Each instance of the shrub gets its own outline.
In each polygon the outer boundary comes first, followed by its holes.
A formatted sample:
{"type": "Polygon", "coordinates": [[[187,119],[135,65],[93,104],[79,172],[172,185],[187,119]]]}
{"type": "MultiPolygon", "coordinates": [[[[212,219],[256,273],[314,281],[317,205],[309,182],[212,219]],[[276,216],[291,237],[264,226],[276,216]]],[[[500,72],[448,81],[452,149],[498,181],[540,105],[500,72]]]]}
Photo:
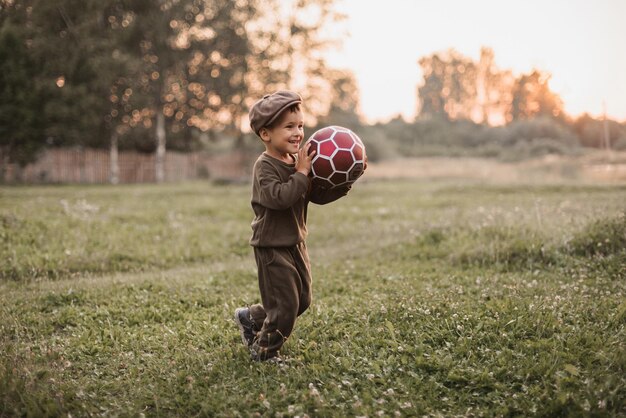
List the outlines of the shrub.
{"type": "Polygon", "coordinates": [[[616,218],[596,221],[587,227],[572,240],[569,245],[570,252],[575,255],[582,256],[607,256],[621,254],[626,255],[626,213],[616,218]]]}
{"type": "Polygon", "coordinates": [[[554,119],[544,118],[536,118],[536,119],[517,121],[511,123],[499,129],[501,133],[501,140],[503,145],[510,146],[514,145],[520,142],[531,142],[537,139],[551,139],[555,141],[571,147],[575,147],[579,145],[579,140],[575,133],[568,127],[562,123],[554,119]]]}

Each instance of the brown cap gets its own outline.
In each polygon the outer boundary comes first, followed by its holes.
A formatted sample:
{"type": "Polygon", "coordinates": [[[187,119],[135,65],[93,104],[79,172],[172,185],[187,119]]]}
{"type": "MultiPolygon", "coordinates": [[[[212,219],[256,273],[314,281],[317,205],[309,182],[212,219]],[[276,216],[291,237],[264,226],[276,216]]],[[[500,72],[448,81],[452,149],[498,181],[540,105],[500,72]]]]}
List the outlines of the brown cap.
{"type": "Polygon", "coordinates": [[[250,125],[253,131],[258,135],[261,128],[271,124],[284,110],[293,105],[302,103],[302,99],[300,95],[294,92],[286,90],[282,90],[272,94],[268,94],[254,104],[249,113],[250,125]]]}

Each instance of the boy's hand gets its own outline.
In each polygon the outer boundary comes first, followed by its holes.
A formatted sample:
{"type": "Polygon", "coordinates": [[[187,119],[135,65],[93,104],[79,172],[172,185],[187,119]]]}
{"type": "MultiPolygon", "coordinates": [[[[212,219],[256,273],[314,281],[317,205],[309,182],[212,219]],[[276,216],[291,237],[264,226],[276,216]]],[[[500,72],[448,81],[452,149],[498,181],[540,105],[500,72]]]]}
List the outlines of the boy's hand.
{"type": "Polygon", "coordinates": [[[296,165],[296,171],[301,173],[307,176],[311,170],[312,160],[315,155],[316,151],[314,149],[309,155],[309,151],[311,144],[310,142],[303,147],[298,151],[298,159],[296,165]]]}

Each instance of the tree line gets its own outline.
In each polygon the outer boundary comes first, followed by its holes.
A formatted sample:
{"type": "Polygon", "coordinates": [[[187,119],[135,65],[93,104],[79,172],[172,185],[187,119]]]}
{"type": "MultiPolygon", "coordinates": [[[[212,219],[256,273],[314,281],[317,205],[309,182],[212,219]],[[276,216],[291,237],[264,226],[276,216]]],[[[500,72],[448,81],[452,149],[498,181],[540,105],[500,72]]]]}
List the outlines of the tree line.
{"type": "Polygon", "coordinates": [[[423,77],[417,91],[418,112],[416,120],[408,122],[399,117],[387,123],[365,128],[370,157],[451,155],[489,157],[510,160],[538,157],[547,154],[579,154],[586,148],[598,148],[626,150],[626,124],[603,118],[597,119],[585,114],[575,118],[565,113],[562,99],[549,87],[550,73],[537,69],[516,75],[509,69],[502,69],[497,66],[493,50],[484,46],[477,61],[452,49],[422,57],[418,61],[423,77]],[[385,139],[385,146],[378,145],[385,139]]]}
{"type": "MultiPolygon", "coordinates": [[[[583,153],[585,148],[598,148],[626,150],[626,124],[603,118],[597,119],[587,114],[574,118],[565,113],[562,99],[549,88],[550,74],[538,69],[516,75],[509,69],[502,69],[497,66],[493,50],[484,46],[477,61],[452,49],[422,57],[418,62],[423,78],[417,90],[418,113],[414,121],[406,121],[399,117],[387,123],[361,127],[371,160],[400,156],[470,156],[517,160],[551,154],[573,155],[583,153]]],[[[347,114],[337,122],[355,123],[347,114]]]]}

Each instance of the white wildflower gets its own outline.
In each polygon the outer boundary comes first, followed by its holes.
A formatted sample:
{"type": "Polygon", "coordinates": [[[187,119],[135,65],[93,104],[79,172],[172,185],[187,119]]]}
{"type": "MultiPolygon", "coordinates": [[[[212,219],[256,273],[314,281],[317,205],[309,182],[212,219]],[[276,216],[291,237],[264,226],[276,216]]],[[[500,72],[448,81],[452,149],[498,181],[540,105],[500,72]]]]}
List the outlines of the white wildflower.
{"type": "Polygon", "coordinates": [[[310,382],[309,387],[310,391],[310,395],[314,397],[318,397],[320,396],[319,392],[312,382],[311,384],[310,382]]]}

